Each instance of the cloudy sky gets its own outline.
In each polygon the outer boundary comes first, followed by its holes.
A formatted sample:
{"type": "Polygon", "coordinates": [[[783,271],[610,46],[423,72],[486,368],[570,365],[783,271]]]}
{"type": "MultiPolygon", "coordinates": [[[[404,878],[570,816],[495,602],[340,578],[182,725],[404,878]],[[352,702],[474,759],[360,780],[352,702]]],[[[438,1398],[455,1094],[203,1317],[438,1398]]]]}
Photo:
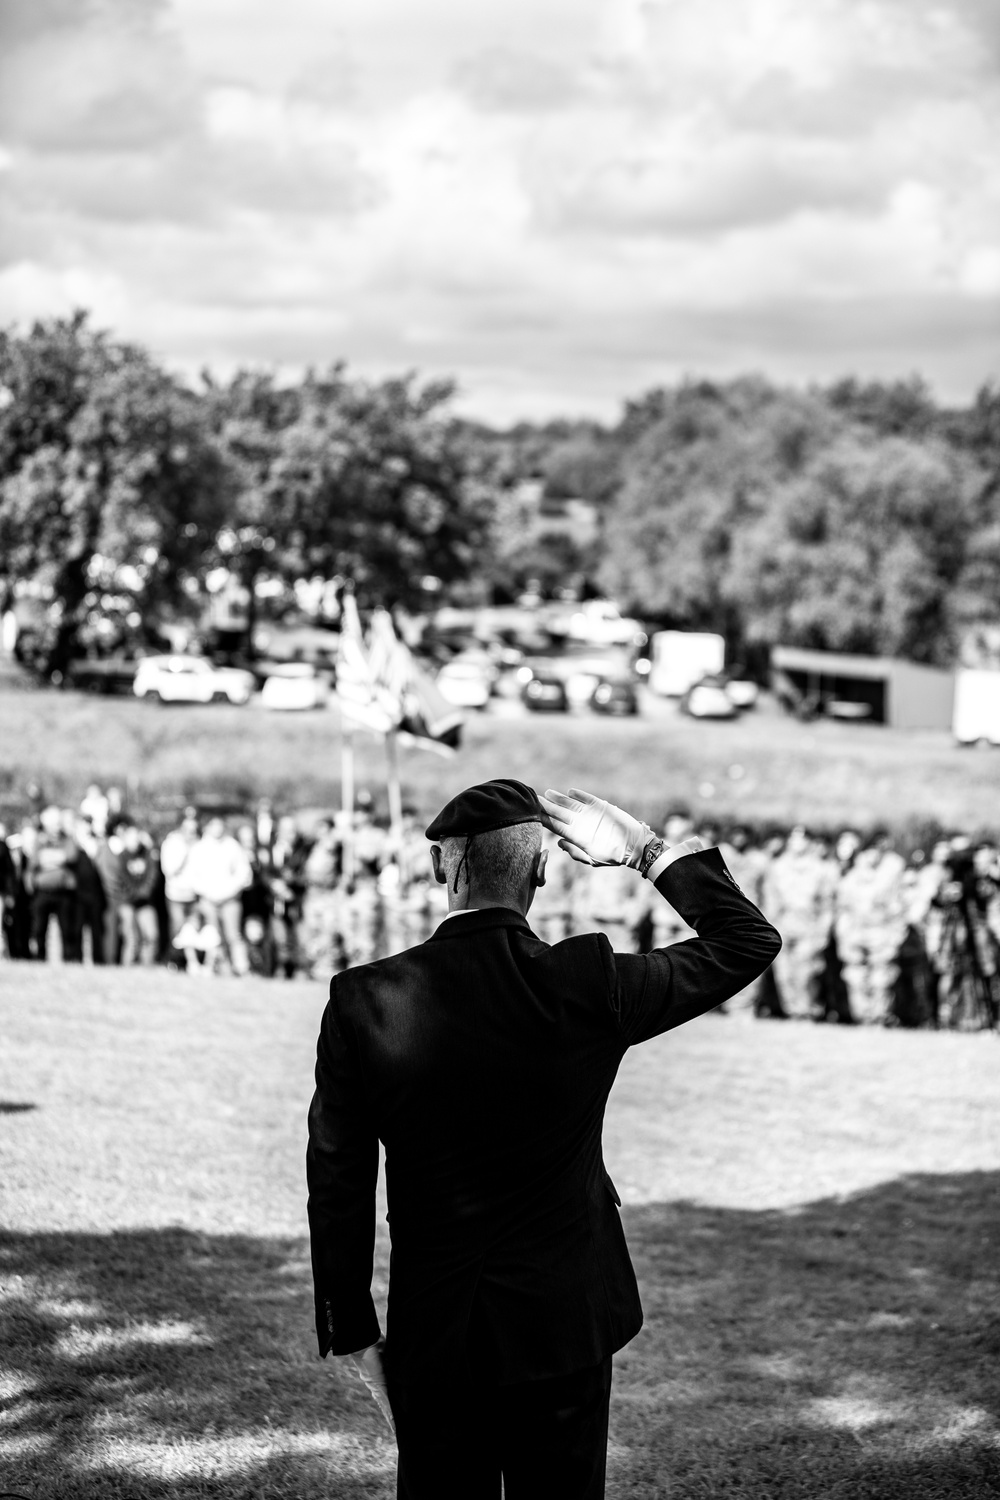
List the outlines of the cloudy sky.
{"type": "Polygon", "coordinates": [[[86,305],[106,327],[146,342],[183,371],[249,362],[292,369],[341,357],[372,375],[410,368],[458,376],[465,409],[500,420],[559,412],[614,413],[623,397],[682,374],[760,370],[785,380],[922,372],[945,398],[963,398],[1000,369],[1000,10],[998,0],[0,0],[0,321],[10,323],[86,305]]]}

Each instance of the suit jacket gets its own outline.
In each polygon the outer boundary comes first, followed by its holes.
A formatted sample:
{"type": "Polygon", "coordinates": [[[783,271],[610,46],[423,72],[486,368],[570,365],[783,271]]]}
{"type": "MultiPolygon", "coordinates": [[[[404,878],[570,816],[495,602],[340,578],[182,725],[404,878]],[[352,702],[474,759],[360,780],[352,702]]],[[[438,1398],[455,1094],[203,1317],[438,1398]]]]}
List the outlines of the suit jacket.
{"type": "Polygon", "coordinates": [[[380,1331],[371,1293],[379,1139],[385,1147],[391,1245],[386,1355],[390,1376],[401,1382],[474,1374],[502,1384],[553,1376],[594,1365],[628,1342],[641,1326],[643,1313],[618,1211],[620,1200],[603,1163],[601,1135],[606,1101],[626,1049],[718,1006],[767,968],[782,945],[777,933],[736,886],[716,849],[675,860],[658,878],[657,888],[698,932],[698,938],[644,955],[616,954],[604,934],[575,936],[550,947],[538,939],[521,913],[497,907],[450,917],[424,944],[335,976],[321,1028],[306,1161],[319,1353],[347,1353],[374,1343],[380,1331]]]}

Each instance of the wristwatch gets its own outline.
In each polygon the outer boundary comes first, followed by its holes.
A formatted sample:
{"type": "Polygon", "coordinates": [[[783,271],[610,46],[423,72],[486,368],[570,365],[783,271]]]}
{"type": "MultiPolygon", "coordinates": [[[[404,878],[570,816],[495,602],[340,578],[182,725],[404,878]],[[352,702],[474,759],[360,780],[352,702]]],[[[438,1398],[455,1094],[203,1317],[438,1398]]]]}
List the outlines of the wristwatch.
{"type": "Polygon", "coordinates": [[[667,846],[664,839],[654,835],[647,843],[639,862],[638,869],[640,875],[644,878],[653,864],[665,850],[667,846]]]}
{"type": "Polygon", "coordinates": [[[700,838],[694,837],[668,847],[662,838],[654,837],[647,845],[638,867],[640,874],[647,879],[657,865],[655,879],[674,861],[689,854],[703,851],[706,847],[700,838]]]}

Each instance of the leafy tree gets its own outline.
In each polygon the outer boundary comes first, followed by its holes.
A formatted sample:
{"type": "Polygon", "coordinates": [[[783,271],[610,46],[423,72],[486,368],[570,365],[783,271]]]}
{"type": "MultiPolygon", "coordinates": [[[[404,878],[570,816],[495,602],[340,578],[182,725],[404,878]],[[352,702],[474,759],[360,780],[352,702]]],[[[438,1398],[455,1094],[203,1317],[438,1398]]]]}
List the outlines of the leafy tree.
{"type": "Polygon", "coordinates": [[[352,579],[361,605],[421,602],[421,579],[428,574],[447,582],[471,573],[486,519],[485,492],[478,484],[460,429],[447,417],[452,385],[438,381],[419,386],[413,377],[370,383],[348,378],[340,365],[321,376],[311,375],[293,391],[280,391],[268,377],[243,374],[228,387],[209,390],[213,427],[236,480],[236,496],[229,523],[219,536],[219,558],[237,571],[251,590],[262,571],[289,580],[317,575],[352,579]]]}
{"type": "Polygon", "coordinates": [[[748,638],[830,649],[908,657],[917,661],[946,664],[953,660],[958,637],[957,586],[966,569],[975,532],[982,472],[967,458],[937,438],[921,441],[906,437],[876,438],[857,429],[845,432],[811,459],[806,468],[777,487],[771,505],[742,533],[734,553],[730,594],[742,607],[748,638]]]}
{"type": "Polygon", "coordinates": [[[915,374],[907,380],[862,382],[851,376],[835,383],[824,393],[832,408],[855,424],[865,427],[882,436],[927,437],[939,428],[941,414],[925,381],[915,374]]]}
{"type": "Polygon", "coordinates": [[[621,481],[619,444],[598,428],[574,436],[556,445],[544,460],[545,494],[553,498],[581,498],[603,507],[615,497],[621,481]]]}
{"type": "Polygon", "coordinates": [[[157,367],[143,350],[94,333],[82,316],[35,325],[25,338],[6,332],[0,342],[0,380],[7,397],[0,415],[0,576],[9,593],[16,582],[29,582],[48,604],[46,628],[38,645],[41,663],[47,672],[62,672],[79,649],[89,621],[114,612],[148,626],[158,608],[181,603],[225,514],[227,484],[224,468],[206,432],[202,407],[197,398],[157,367]]]}
{"type": "MultiPolygon", "coordinates": [[[[646,400],[645,415],[656,419],[634,423],[640,435],[622,459],[623,485],[607,516],[600,581],[612,595],[643,615],[725,634],[733,651],[742,652],[744,641],[744,602],[735,584],[733,552],[741,533],[766,513],[776,486],[802,471],[836,431],[838,422],[821,398],[778,390],[753,377],[724,385],[685,383],[672,392],[658,391],[646,400]]],[[[625,419],[632,424],[639,403],[625,419]]]]}
{"type": "Polygon", "coordinates": [[[537,584],[543,597],[551,598],[567,586],[580,587],[595,562],[593,547],[582,548],[571,536],[559,531],[541,531],[529,541],[522,541],[497,560],[491,574],[496,597],[515,599],[532,582],[537,584]]]}

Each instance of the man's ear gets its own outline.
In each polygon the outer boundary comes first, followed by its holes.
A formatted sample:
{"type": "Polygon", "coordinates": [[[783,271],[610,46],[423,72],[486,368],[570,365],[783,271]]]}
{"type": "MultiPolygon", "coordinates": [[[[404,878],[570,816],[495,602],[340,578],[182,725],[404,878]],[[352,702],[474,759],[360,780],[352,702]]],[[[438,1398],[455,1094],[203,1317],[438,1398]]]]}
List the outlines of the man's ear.
{"type": "Polygon", "coordinates": [[[435,879],[437,883],[447,884],[447,875],[444,867],[441,847],[437,844],[432,844],[430,852],[435,879]]]}
{"type": "Polygon", "coordinates": [[[548,849],[542,849],[536,854],[531,873],[531,883],[533,887],[545,886],[546,880],[545,874],[549,853],[548,849]]]}

